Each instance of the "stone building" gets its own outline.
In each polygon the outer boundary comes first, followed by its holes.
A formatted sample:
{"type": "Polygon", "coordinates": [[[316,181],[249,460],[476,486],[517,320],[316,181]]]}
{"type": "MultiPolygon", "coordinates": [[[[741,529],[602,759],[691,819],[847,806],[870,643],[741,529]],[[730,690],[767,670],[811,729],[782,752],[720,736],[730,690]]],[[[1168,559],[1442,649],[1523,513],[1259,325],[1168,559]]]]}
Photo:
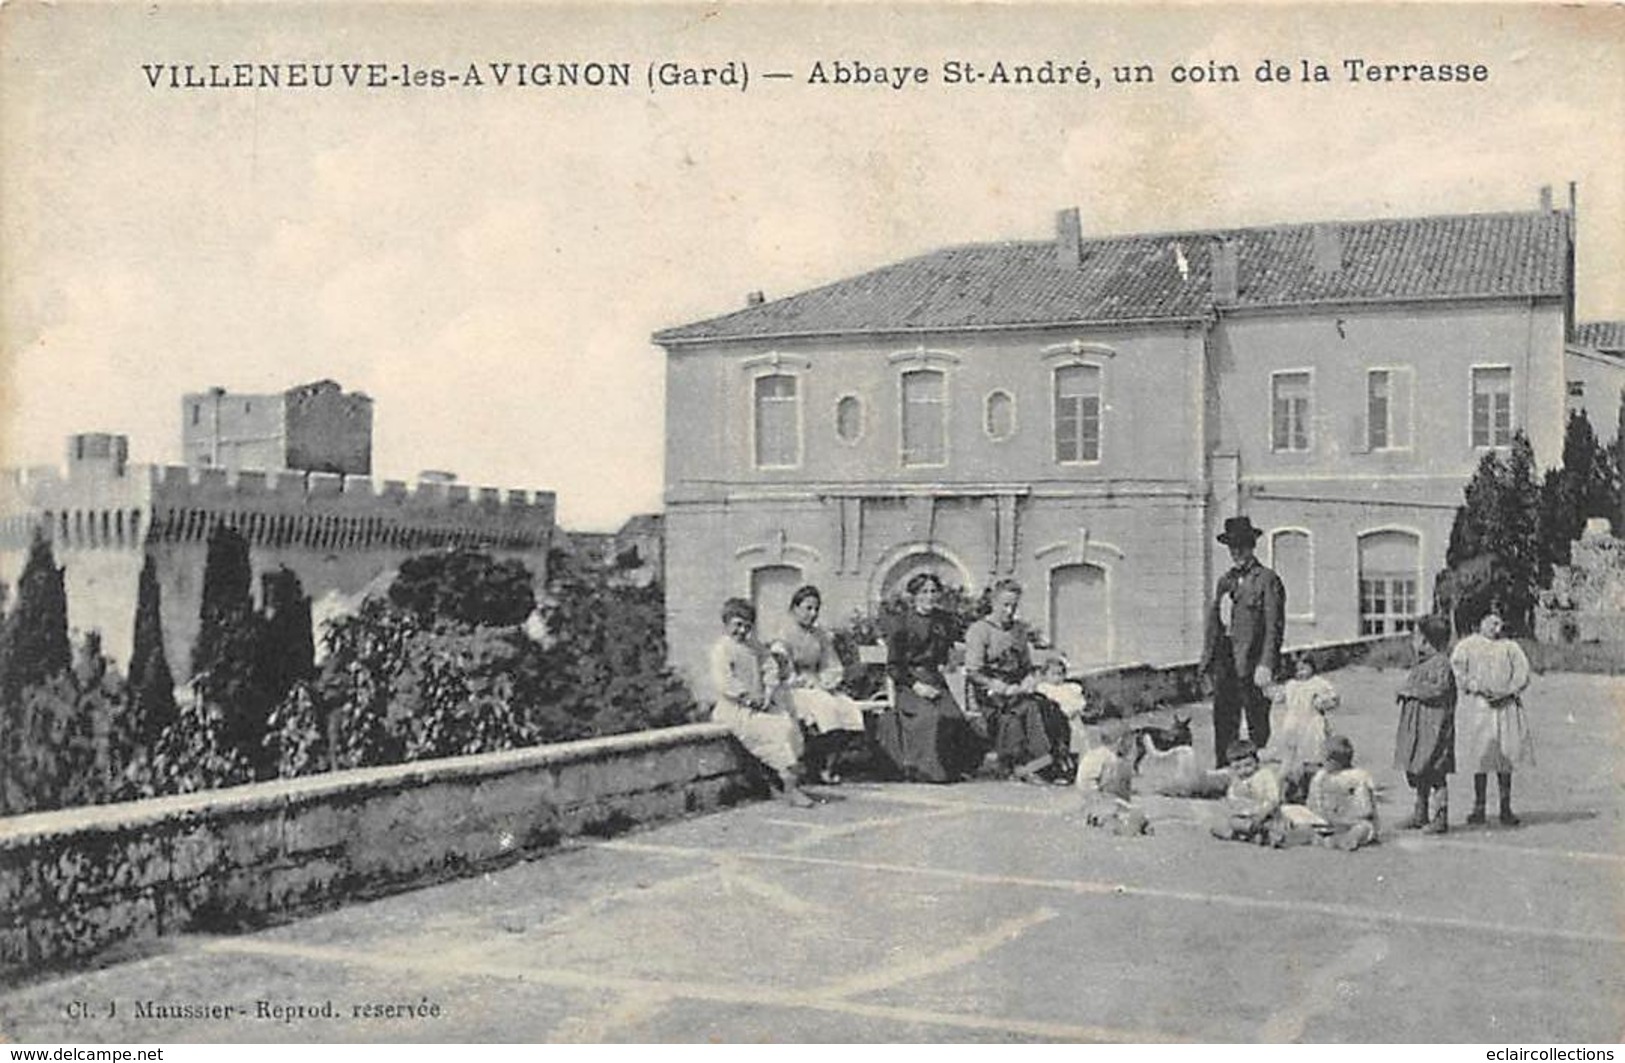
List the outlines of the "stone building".
{"type": "Polygon", "coordinates": [[[185,464],[236,469],[286,469],[370,476],[373,404],[371,398],[361,393],[345,394],[338,383],[326,379],[273,394],[231,393],[220,387],[182,397],[182,452],[185,464]]]}
{"type": "Polygon", "coordinates": [[[1584,323],[1578,326],[1566,354],[1567,392],[1570,409],[1584,410],[1599,440],[1605,445],[1619,433],[1622,392],[1625,388],[1625,321],[1600,321],[1584,323]]]}
{"type": "Polygon", "coordinates": [[[655,334],[667,366],[666,549],[668,635],[675,663],[695,674],[726,595],[754,597],[766,629],[780,622],[792,586],[819,583],[832,622],[873,606],[925,567],[974,592],[1007,575],[1027,586],[1026,616],[1080,668],[1123,662],[1169,663],[1198,656],[1207,594],[1229,560],[1213,538],[1227,516],[1243,512],[1267,533],[1258,551],[1286,580],[1291,644],[1403,629],[1443,561],[1454,511],[1480,455],[1526,430],[1543,465],[1559,460],[1566,398],[1565,357],[1573,293],[1573,213],[1541,207],[1512,213],[1281,225],[1236,230],[1084,237],[1077,210],[1061,211],[1054,239],[948,247],[801,293],[655,334]]]}
{"type": "MultiPolygon", "coordinates": [[[[348,610],[411,555],[459,545],[523,560],[542,584],[554,528],[555,496],[547,491],[476,489],[441,479],[407,482],[287,467],[250,468],[240,463],[262,454],[245,445],[227,462],[173,466],[129,463],[126,437],[92,433],[70,437],[67,466],[5,471],[0,477],[0,580],[14,585],[36,526],[51,538],[56,562],[64,568],[71,628],[100,631],[108,654],[124,666],[131,650],[138,577],[146,554],[155,557],[160,581],[166,652],[178,679],[187,676],[197,630],[207,539],[214,524],[228,522],[247,538],[256,575],[285,565],[297,573],[319,617],[348,610]]],[[[280,415],[290,429],[281,460],[317,454],[322,440],[344,439],[352,429],[347,411],[363,406],[330,401],[330,397],[348,398],[323,382],[313,394],[324,409],[295,411],[302,404],[298,387],[285,393],[280,415]]],[[[357,453],[345,442],[337,448],[370,469],[370,453],[357,453]]],[[[192,405],[183,405],[183,421],[190,427],[192,405]]],[[[221,392],[227,404],[246,399],[221,392]]],[[[370,399],[365,401],[370,433],[370,399]]]]}

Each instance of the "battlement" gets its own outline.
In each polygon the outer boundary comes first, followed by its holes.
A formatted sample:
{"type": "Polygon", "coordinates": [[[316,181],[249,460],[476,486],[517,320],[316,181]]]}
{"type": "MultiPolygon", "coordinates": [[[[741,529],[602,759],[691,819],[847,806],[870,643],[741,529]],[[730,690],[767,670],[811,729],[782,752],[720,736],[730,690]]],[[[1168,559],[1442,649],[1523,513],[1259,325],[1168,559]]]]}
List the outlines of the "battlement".
{"type": "MultiPolygon", "coordinates": [[[[551,515],[557,502],[554,491],[510,489],[431,481],[382,480],[367,476],[293,470],[241,470],[179,465],[147,466],[155,503],[207,507],[213,504],[232,507],[263,502],[295,502],[307,506],[314,502],[326,502],[344,510],[382,506],[388,509],[406,508],[419,510],[463,507],[473,511],[521,513],[532,518],[540,511],[551,515]]],[[[50,470],[61,480],[60,471],[50,470]]]]}
{"type": "Polygon", "coordinates": [[[65,547],[134,548],[142,543],[202,541],[215,524],[225,521],[240,529],[256,545],[334,550],[425,549],[462,546],[544,551],[551,544],[556,502],[554,492],[500,489],[430,481],[413,484],[364,476],[290,470],[266,471],[178,465],[131,465],[126,476],[85,478],[50,467],[0,471],[0,538],[7,549],[24,545],[36,525],[65,547]]]}

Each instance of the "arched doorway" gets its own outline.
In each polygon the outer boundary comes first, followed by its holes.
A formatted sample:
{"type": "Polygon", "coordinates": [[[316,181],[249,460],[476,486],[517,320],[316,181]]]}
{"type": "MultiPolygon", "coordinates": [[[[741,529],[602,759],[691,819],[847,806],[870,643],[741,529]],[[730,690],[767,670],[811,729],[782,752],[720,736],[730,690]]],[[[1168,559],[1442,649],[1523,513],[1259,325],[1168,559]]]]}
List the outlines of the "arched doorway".
{"type": "Polygon", "coordinates": [[[1103,666],[1110,661],[1113,653],[1109,591],[1107,572],[1103,567],[1086,563],[1057,566],[1049,572],[1049,632],[1051,642],[1066,658],[1073,670],[1103,666]]]}
{"type": "Polygon", "coordinates": [[[963,565],[937,548],[928,546],[903,547],[878,567],[879,578],[872,586],[872,597],[877,604],[904,594],[908,582],[918,573],[927,572],[934,574],[949,588],[970,592],[971,588],[967,572],[963,565]]]}
{"type": "Polygon", "coordinates": [[[757,611],[757,627],[759,637],[766,642],[778,636],[788,621],[789,602],[794,592],[803,582],[802,569],[792,565],[768,565],[752,569],[750,576],[750,599],[757,611]]]}

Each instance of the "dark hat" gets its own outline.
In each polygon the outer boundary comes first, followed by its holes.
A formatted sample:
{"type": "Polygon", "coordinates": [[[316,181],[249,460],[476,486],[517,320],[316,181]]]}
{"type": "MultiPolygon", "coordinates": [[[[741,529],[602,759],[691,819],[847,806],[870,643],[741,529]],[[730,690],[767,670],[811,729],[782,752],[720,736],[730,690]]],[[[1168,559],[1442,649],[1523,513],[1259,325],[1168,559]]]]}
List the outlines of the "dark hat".
{"type": "Polygon", "coordinates": [[[1247,516],[1226,518],[1223,532],[1216,537],[1218,541],[1227,545],[1251,545],[1261,538],[1263,533],[1253,525],[1247,516]]]}

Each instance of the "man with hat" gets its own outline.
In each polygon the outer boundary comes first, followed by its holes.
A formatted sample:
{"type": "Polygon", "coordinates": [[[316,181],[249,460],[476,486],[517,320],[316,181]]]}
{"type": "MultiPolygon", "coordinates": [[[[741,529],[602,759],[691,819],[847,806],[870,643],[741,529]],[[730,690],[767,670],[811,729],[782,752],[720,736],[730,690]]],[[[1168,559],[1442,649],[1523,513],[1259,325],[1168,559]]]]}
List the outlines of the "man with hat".
{"type": "Polygon", "coordinates": [[[1279,576],[1257,560],[1253,548],[1262,534],[1246,516],[1228,518],[1218,540],[1228,546],[1233,565],[1219,580],[1207,618],[1200,673],[1212,683],[1216,763],[1225,766],[1225,752],[1238,736],[1242,714],[1246,716],[1249,740],[1262,749],[1270,738],[1269,699],[1262,690],[1273,683],[1284,633],[1285,589],[1279,576]]]}

